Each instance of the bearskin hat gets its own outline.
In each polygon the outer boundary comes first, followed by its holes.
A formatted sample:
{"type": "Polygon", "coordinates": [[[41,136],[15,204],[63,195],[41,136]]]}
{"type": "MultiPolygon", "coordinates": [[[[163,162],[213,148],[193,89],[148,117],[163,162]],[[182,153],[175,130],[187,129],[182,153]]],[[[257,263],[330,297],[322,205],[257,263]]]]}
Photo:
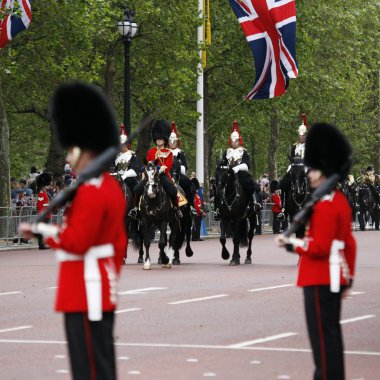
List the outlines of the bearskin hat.
{"type": "Polygon", "coordinates": [[[42,173],[36,177],[36,182],[37,186],[39,189],[45,186],[49,186],[50,185],[52,181],[52,176],[48,173],[44,172],[42,173]]]}
{"type": "Polygon", "coordinates": [[[272,180],[270,184],[270,192],[273,193],[277,190],[279,189],[279,182],[276,180],[272,180]]]}
{"type": "Polygon", "coordinates": [[[310,128],[307,135],[305,143],[305,154],[304,159],[305,165],[311,168],[321,170],[327,178],[335,173],[340,175],[340,179],[343,180],[347,177],[350,169],[352,158],[352,148],[346,137],[333,125],[325,123],[315,123],[310,128]]]}
{"type": "Polygon", "coordinates": [[[197,191],[200,187],[200,184],[197,178],[192,178],[191,181],[197,191]]]}
{"type": "Polygon", "coordinates": [[[155,143],[157,139],[162,139],[165,141],[165,145],[167,144],[170,136],[171,130],[171,126],[168,120],[155,120],[152,127],[152,141],[155,143]]]}
{"type": "Polygon", "coordinates": [[[367,172],[371,172],[375,170],[374,169],[373,166],[368,166],[366,169],[367,172]]]}
{"type": "Polygon", "coordinates": [[[97,153],[101,153],[111,146],[119,146],[119,135],[114,112],[103,93],[96,86],[77,81],[62,84],[57,87],[53,95],[51,103],[51,117],[54,130],[58,137],[59,141],[63,148],[73,146],[77,146],[82,149],[87,149],[97,153]]]}
{"type": "Polygon", "coordinates": [[[239,130],[239,128],[237,120],[234,120],[233,123],[230,136],[229,137],[228,144],[231,145],[232,141],[238,139],[241,146],[243,146],[243,140],[239,130]]]}
{"type": "MultiPolygon", "coordinates": [[[[172,120],[171,127],[171,132],[169,137],[169,141],[171,141],[172,139],[173,143],[178,142],[177,143],[177,146],[180,146],[180,141],[176,125],[177,124],[173,121],[172,120]]],[[[172,145],[172,142],[170,142],[171,143],[172,145]]]]}

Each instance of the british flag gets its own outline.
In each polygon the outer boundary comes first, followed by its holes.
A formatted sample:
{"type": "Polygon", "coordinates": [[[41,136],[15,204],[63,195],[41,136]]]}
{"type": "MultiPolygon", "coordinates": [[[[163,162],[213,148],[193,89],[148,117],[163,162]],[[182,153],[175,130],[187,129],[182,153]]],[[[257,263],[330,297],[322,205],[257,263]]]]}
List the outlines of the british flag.
{"type": "Polygon", "coordinates": [[[20,32],[28,28],[31,22],[32,18],[32,14],[30,2],[29,0],[0,0],[1,4],[0,13],[6,17],[0,19],[0,48],[4,48],[12,38],[13,38],[20,32]],[[19,7],[20,13],[20,17],[14,14],[9,14],[15,10],[15,3],[17,2],[19,7]]]}
{"type": "Polygon", "coordinates": [[[296,49],[296,11],[295,0],[229,0],[232,8],[237,17],[253,53],[256,71],[256,80],[253,89],[246,95],[246,99],[260,99],[271,98],[282,95],[287,89],[289,82],[289,78],[295,78],[299,75],[295,57],[296,49]]]}

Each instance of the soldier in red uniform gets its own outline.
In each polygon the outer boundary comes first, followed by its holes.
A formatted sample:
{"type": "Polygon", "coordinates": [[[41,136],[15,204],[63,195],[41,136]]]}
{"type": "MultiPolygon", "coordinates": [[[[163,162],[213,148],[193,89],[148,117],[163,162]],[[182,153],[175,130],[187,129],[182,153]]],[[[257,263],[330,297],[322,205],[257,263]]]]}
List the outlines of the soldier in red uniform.
{"type": "MultiPolygon", "coordinates": [[[[156,120],[152,127],[152,140],[157,146],[148,150],[146,158],[148,162],[153,161],[157,162],[157,167],[159,167],[160,179],[162,185],[165,191],[170,198],[176,215],[179,218],[183,216],[178,206],[177,191],[170,174],[173,162],[173,154],[171,150],[166,147],[168,143],[171,130],[170,123],[166,120],[156,120]]],[[[136,201],[136,207],[130,211],[129,215],[134,218],[137,218],[139,201],[144,189],[147,180],[146,178],[135,187],[136,201]]]]}
{"type": "Polygon", "coordinates": [[[273,203],[272,207],[273,223],[273,234],[277,234],[280,233],[281,227],[281,218],[278,217],[284,212],[280,195],[279,183],[277,180],[273,180],[270,184],[270,190],[272,194],[271,197],[271,202],[273,203]]]}
{"type": "MultiPolygon", "coordinates": [[[[49,196],[47,190],[50,185],[51,185],[52,179],[50,175],[50,174],[43,172],[45,173],[43,173],[36,177],[36,183],[38,191],[37,204],[37,212],[40,213],[48,206],[49,202],[49,196]]],[[[39,235],[38,238],[38,246],[40,250],[46,249],[50,248],[44,243],[41,235],[39,235]]],[[[50,220],[50,215],[49,218],[50,220]]]]}
{"type": "MultiPolygon", "coordinates": [[[[109,174],[105,172],[98,177],[90,180],[79,187],[71,203],[67,206],[63,225],[59,227],[40,223],[36,225],[24,224],[20,225],[20,231],[25,236],[38,233],[43,235],[47,243],[56,250],[56,257],[59,264],[58,287],[55,307],[56,311],[63,312],[70,357],[72,376],[74,380],[116,379],[116,369],[113,334],[117,292],[117,282],[127,247],[127,238],[124,225],[125,203],[123,194],[116,180],[109,174]]],[[[67,151],[67,160],[78,175],[101,153],[111,146],[118,146],[119,138],[117,126],[112,109],[100,91],[93,86],[78,81],[59,86],[53,95],[51,115],[55,131],[61,144],[67,151]]]]}
{"type": "MultiPolygon", "coordinates": [[[[355,272],[356,244],[351,231],[351,210],[345,195],[335,188],[331,193],[326,195],[315,204],[307,229],[305,239],[287,238],[282,234],[276,239],[279,246],[285,247],[288,251],[300,254],[297,285],[303,288],[306,319],[315,365],[314,380],[344,380],[343,338],[340,324],[341,300],[348,288],[351,287],[355,272]]],[[[323,184],[327,178],[337,173],[342,181],[346,178],[350,168],[351,160],[351,148],[349,143],[337,128],[329,124],[319,123],[312,126],[309,131],[306,139],[305,154],[305,165],[310,168],[308,174],[313,190],[323,184]]]]}

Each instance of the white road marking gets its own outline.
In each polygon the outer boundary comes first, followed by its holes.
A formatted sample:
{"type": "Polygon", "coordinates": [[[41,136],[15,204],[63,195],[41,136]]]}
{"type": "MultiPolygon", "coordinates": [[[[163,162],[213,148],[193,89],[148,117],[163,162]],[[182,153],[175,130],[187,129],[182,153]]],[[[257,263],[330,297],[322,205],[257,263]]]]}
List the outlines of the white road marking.
{"type": "Polygon", "coordinates": [[[160,290],[165,290],[168,288],[164,287],[150,287],[146,288],[138,289],[128,291],[124,291],[118,292],[119,295],[123,295],[140,294],[144,294],[149,291],[160,290]]]}
{"type": "Polygon", "coordinates": [[[67,357],[64,355],[55,355],[54,358],[57,359],[64,359],[67,357]]]}
{"type": "Polygon", "coordinates": [[[358,321],[368,319],[373,318],[376,316],[374,315],[367,315],[359,317],[343,320],[341,320],[340,323],[341,324],[349,323],[358,321]]]}
{"type": "Polygon", "coordinates": [[[257,292],[262,291],[275,289],[289,287],[294,287],[294,284],[287,284],[283,285],[275,286],[260,288],[248,290],[250,292],[257,292]]]}
{"type": "Polygon", "coordinates": [[[59,288],[57,286],[54,286],[46,288],[49,290],[54,290],[59,288]]]}
{"type": "Polygon", "coordinates": [[[14,291],[12,292],[8,292],[0,293],[0,296],[7,295],[17,294],[21,294],[24,292],[18,291],[14,291]]]}
{"type": "Polygon", "coordinates": [[[359,295],[364,294],[367,292],[354,291],[349,292],[350,295],[359,295]]]}
{"type": "Polygon", "coordinates": [[[198,359],[194,358],[189,358],[185,360],[188,362],[198,362],[198,359]]]}
{"type": "Polygon", "coordinates": [[[288,375],[280,375],[276,378],[279,379],[285,379],[283,380],[288,379],[292,378],[288,375]]]}
{"type": "Polygon", "coordinates": [[[126,356],[118,356],[118,360],[129,360],[130,358],[126,356]]]}
{"type": "Polygon", "coordinates": [[[206,372],[208,373],[204,373],[203,376],[206,377],[216,377],[216,374],[212,372],[206,372]]]}
{"type": "Polygon", "coordinates": [[[16,331],[26,329],[32,328],[32,326],[18,326],[20,327],[16,327],[7,329],[0,330],[0,333],[7,332],[16,331]]]}
{"type": "Polygon", "coordinates": [[[131,370],[133,371],[129,371],[128,374],[133,375],[140,375],[141,373],[142,372],[135,370],[131,370]]]}
{"type": "Polygon", "coordinates": [[[59,369],[55,371],[57,372],[55,373],[62,374],[67,374],[70,372],[66,369],[59,369]]]}
{"type": "MultiPolygon", "coordinates": [[[[220,345],[207,345],[185,344],[154,343],[127,343],[119,342],[114,344],[115,346],[132,347],[150,347],[173,348],[181,348],[202,349],[241,350],[264,351],[289,352],[297,352],[310,353],[311,349],[294,348],[286,347],[281,348],[277,347],[267,347],[253,346],[237,348],[231,348],[230,346],[220,345]]],[[[63,345],[68,343],[66,341],[40,340],[27,340],[5,339],[0,339],[0,343],[29,344],[58,344],[63,345]]],[[[345,354],[350,355],[355,355],[380,356],[380,352],[372,351],[344,351],[345,354]]]]}
{"type": "Polygon", "coordinates": [[[241,348],[249,346],[260,343],[265,343],[263,342],[271,341],[288,337],[293,336],[298,334],[296,333],[290,332],[288,333],[278,334],[264,338],[260,338],[255,340],[247,341],[236,344],[233,344],[227,347],[231,348],[241,348]]]}
{"type": "Polygon", "coordinates": [[[179,304],[194,302],[202,301],[206,300],[219,298],[228,296],[228,294],[221,294],[219,295],[211,296],[199,298],[183,300],[181,301],[167,303],[172,305],[179,304]]]}
{"type": "Polygon", "coordinates": [[[115,311],[115,314],[126,313],[124,312],[138,311],[142,309],[140,308],[131,308],[129,309],[124,309],[115,311]]]}
{"type": "Polygon", "coordinates": [[[257,360],[254,360],[250,361],[250,364],[261,364],[261,361],[257,360]]]}

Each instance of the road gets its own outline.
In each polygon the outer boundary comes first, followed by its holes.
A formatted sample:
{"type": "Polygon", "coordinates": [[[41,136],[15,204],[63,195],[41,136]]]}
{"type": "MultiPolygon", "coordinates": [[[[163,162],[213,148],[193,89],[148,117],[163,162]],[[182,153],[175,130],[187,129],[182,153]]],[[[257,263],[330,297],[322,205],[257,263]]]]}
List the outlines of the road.
{"type": "MultiPolygon", "coordinates": [[[[132,251],[123,267],[119,290],[119,302],[115,334],[119,379],[201,379],[208,378],[241,380],[250,379],[261,380],[282,379],[303,380],[312,378],[313,364],[305,325],[301,290],[294,286],[297,267],[297,257],[274,246],[272,234],[254,237],[253,264],[231,267],[221,259],[219,240],[213,239],[191,243],[195,252],[193,258],[181,257],[182,265],[166,269],[154,264],[151,271],[143,271],[142,266],[137,264],[137,253],[132,251]]],[[[62,316],[53,312],[57,266],[52,251],[25,250],[0,252],[0,379],[64,380],[71,379],[63,329],[62,316]]],[[[380,268],[379,231],[355,232],[358,244],[357,274],[352,294],[344,301],[342,317],[345,345],[346,379],[357,380],[375,380],[380,378],[380,309],[379,280],[380,268]]],[[[157,248],[154,244],[152,251],[153,262],[157,260],[157,248]]],[[[228,239],[229,248],[233,243],[228,239]]]]}

